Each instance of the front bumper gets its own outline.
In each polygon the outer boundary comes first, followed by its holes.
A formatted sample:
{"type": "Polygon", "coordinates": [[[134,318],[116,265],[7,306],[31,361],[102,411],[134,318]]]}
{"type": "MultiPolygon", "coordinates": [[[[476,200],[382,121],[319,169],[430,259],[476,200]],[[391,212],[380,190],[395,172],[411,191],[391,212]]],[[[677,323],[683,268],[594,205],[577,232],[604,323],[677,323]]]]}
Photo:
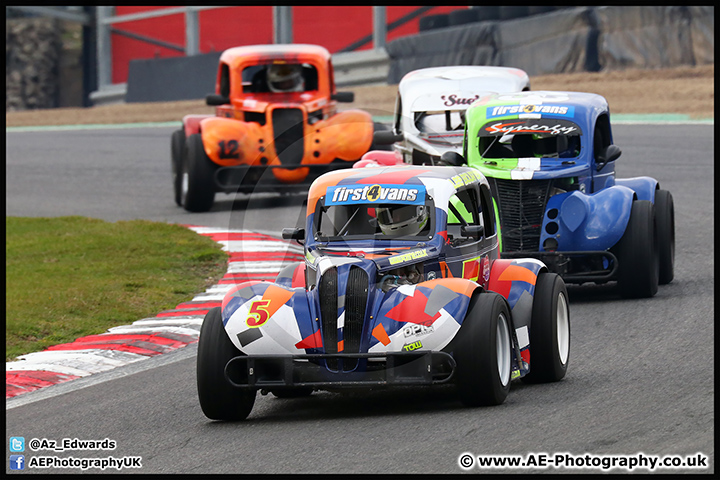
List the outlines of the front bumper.
{"type": "Polygon", "coordinates": [[[444,352],[429,351],[416,353],[410,352],[382,354],[356,353],[285,355],[241,356],[232,358],[226,365],[224,374],[228,382],[235,387],[250,389],[270,389],[280,387],[333,387],[434,385],[448,383],[455,373],[456,363],[452,356],[444,352]],[[342,365],[350,363],[355,368],[351,371],[342,371],[342,365]],[[337,365],[337,370],[330,369],[326,365],[337,365]]]}
{"type": "Polygon", "coordinates": [[[354,162],[335,162],[330,164],[279,166],[256,166],[242,165],[230,167],[218,167],[214,173],[214,181],[216,190],[226,193],[243,193],[284,191],[303,192],[307,191],[314,180],[322,174],[340,169],[351,168],[354,162]],[[285,171],[291,171],[301,169],[309,169],[308,173],[300,182],[292,183],[279,181],[272,173],[272,169],[279,169],[285,171]]]}
{"type": "Polygon", "coordinates": [[[501,253],[501,258],[534,258],[543,262],[551,272],[559,274],[566,283],[605,282],[617,279],[618,261],[617,257],[609,251],[573,251],[551,252],[517,251],[501,253]]]}

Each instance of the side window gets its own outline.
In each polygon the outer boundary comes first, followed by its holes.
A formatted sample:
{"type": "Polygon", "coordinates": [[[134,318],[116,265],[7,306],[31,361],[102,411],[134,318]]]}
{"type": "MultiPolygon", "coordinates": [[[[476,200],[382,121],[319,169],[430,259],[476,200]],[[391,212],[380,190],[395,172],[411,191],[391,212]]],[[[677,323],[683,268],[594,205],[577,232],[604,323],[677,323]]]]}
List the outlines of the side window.
{"type": "Polygon", "coordinates": [[[402,103],[401,98],[399,92],[396,98],[395,112],[394,131],[396,135],[402,133],[402,103]]]}
{"type": "Polygon", "coordinates": [[[230,78],[229,65],[222,63],[220,69],[220,91],[219,93],[221,96],[228,97],[230,96],[230,78]]]}
{"type": "Polygon", "coordinates": [[[495,235],[495,226],[493,205],[489,188],[481,184],[480,189],[481,194],[480,197],[480,213],[482,217],[482,224],[485,232],[484,235],[486,238],[495,235]]]}
{"type": "Polygon", "coordinates": [[[593,156],[597,158],[598,153],[604,148],[610,145],[611,141],[609,127],[609,120],[606,115],[602,115],[597,119],[594,134],[593,156]]]}
{"type": "Polygon", "coordinates": [[[455,225],[459,226],[464,224],[473,225],[483,225],[483,219],[480,213],[480,209],[475,189],[467,188],[459,191],[454,195],[450,199],[448,210],[448,226],[455,225]]]}

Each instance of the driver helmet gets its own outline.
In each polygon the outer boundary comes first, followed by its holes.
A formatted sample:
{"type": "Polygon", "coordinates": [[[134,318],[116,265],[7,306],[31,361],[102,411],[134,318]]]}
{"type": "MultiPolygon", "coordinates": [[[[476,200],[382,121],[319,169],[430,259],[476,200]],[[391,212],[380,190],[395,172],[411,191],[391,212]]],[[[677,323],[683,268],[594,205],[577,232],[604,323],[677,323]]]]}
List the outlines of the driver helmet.
{"type": "Polygon", "coordinates": [[[298,64],[271,64],[268,69],[267,77],[269,90],[274,93],[289,92],[300,92],[304,90],[304,80],[302,74],[302,66],[298,64]]]}
{"type": "Polygon", "coordinates": [[[411,236],[418,235],[427,224],[429,217],[427,206],[423,205],[395,205],[386,207],[377,207],[377,214],[378,223],[384,235],[401,236],[411,236]]]}

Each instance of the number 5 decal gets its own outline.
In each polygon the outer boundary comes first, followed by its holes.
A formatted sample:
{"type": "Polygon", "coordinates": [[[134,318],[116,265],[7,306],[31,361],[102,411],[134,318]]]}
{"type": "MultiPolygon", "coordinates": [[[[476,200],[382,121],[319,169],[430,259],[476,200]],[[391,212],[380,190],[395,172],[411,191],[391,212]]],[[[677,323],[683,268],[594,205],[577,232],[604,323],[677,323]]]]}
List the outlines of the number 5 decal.
{"type": "Polygon", "coordinates": [[[246,321],[247,325],[252,328],[260,327],[262,325],[269,319],[269,314],[266,308],[270,305],[270,300],[257,300],[252,303],[249,310],[249,314],[246,321]]]}

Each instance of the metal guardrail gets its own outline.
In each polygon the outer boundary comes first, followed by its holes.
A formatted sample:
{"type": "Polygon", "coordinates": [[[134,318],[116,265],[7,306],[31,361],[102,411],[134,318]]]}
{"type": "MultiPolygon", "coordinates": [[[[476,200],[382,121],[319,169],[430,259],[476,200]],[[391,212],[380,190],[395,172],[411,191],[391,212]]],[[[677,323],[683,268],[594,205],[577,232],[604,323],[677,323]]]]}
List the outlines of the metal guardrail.
{"type": "MultiPolygon", "coordinates": [[[[375,85],[386,85],[390,63],[390,59],[385,49],[378,49],[357,52],[339,53],[332,56],[336,85],[340,87],[375,85]]],[[[104,105],[124,103],[127,90],[127,83],[107,85],[90,94],[90,98],[94,105],[104,105]]]]}

